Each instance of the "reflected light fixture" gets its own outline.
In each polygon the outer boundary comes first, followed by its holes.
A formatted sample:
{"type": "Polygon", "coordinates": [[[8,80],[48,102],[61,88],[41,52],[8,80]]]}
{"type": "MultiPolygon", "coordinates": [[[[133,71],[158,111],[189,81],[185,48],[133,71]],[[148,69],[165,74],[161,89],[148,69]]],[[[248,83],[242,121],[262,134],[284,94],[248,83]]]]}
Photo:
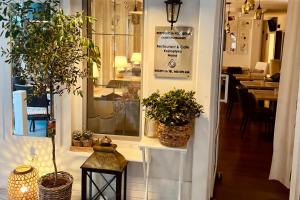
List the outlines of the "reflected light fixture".
{"type": "Polygon", "coordinates": [[[139,52],[134,52],[131,57],[131,62],[134,64],[140,64],[142,59],[141,57],[141,53],[139,52]]]}
{"type": "Polygon", "coordinates": [[[255,9],[255,13],[254,18],[257,20],[261,20],[262,18],[263,12],[260,4],[260,0],[259,0],[259,4],[256,10],[255,9]]]}
{"type": "Polygon", "coordinates": [[[124,71],[128,65],[127,58],[126,56],[115,56],[114,65],[114,66],[116,69],[116,74],[118,78],[123,78],[123,76],[124,76],[122,71],[124,71]]]}
{"type": "Polygon", "coordinates": [[[177,22],[179,16],[181,5],[182,4],[181,0],[167,0],[166,2],[165,0],[166,8],[167,16],[167,20],[170,24],[171,22],[171,31],[173,27],[173,24],[177,22]]]}
{"type": "Polygon", "coordinates": [[[24,200],[22,199],[31,200],[37,200],[38,198],[38,192],[37,194],[38,188],[38,183],[37,185],[38,177],[38,173],[36,169],[31,166],[27,165],[21,165],[23,166],[19,166],[9,175],[8,182],[8,193],[9,199],[16,200],[24,200]]]}

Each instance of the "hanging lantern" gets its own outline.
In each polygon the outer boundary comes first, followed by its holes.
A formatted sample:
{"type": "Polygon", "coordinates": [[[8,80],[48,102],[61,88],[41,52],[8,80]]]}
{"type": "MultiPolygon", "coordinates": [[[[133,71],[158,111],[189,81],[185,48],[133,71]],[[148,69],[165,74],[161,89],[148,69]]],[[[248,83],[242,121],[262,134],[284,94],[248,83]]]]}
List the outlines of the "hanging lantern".
{"type": "Polygon", "coordinates": [[[165,1],[166,6],[167,18],[168,22],[171,23],[171,29],[173,28],[173,24],[177,22],[179,16],[181,4],[182,4],[181,0],[169,0],[165,1]]]}
{"type": "Polygon", "coordinates": [[[105,136],[100,142],[100,146],[98,145],[94,146],[94,152],[84,163],[81,167],[82,171],[82,193],[81,200],[102,199],[112,199],[117,200],[126,199],[126,193],[127,165],[128,161],[116,150],[117,145],[111,143],[111,139],[105,136]],[[86,183],[89,181],[89,184],[86,183]]]}
{"type": "Polygon", "coordinates": [[[31,200],[37,200],[38,198],[38,193],[37,195],[38,187],[38,183],[37,185],[38,177],[38,173],[36,169],[32,167],[27,165],[17,167],[9,176],[8,181],[8,193],[9,199],[14,200],[24,200],[22,199],[31,200]]]}
{"type": "Polygon", "coordinates": [[[255,12],[254,18],[257,20],[261,20],[262,19],[263,11],[260,5],[260,0],[259,0],[259,4],[255,12]]]}

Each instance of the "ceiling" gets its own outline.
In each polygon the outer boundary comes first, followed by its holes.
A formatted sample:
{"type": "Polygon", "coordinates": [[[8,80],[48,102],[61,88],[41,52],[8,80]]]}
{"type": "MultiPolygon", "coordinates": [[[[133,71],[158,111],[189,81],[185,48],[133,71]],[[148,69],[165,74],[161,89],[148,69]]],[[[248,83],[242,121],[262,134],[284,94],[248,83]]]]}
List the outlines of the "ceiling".
{"type": "MultiPolygon", "coordinates": [[[[261,7],[265,10],[287,10],[288,0],[261,0],[261,7]]],[[[242,5],[245,1],[246,0],[227,0],[227,2],[231,2],[231,9],[237,11],[239,11],[240,10],[242,5]]],[[[259,0],[255,0],[256,4],[256,8],[258,6],[259,2],[259,0]]]]}

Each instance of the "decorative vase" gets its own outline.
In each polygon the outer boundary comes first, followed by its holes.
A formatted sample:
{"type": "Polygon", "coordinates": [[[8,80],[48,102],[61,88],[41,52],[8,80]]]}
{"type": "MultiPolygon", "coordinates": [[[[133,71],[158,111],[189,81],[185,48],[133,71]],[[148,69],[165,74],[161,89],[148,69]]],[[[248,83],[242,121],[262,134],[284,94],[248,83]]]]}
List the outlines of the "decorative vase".
{"type": "Polygon", "coordinates": [[[58,176],[57,181],[55,186],[53,186],[55,177],[55,173],[53,173],[47,174],[41,177],[38,182],[39,192],[39,200],[48,200],[52,199],[71,200],[72,189],[73,179],[72,175],[66,172],[58,172],[58,176]]]}
{"type": "Polygon", "coordinates": [[[181,147],[186,145],[189,139],[192,134],[193,128],[192,123],[189,123],[185,125],[179,126],[167,126],[159,122],[157,128],[158,137],[161,144],[171,147],[181,147]]]}
{"type": "Polygon", "coordinates": [[[82,146],[82,142],[79,140],[74,140],[73,138],[73,146],[80,147],[82,146]]]}
{"type": "Polygon", "coordinates": [[[145,120],[144,135],[148,137],[155,138],[157,137],[157,132],[156,128],[157,126],[157,122],[154,120],[146,117],[145,120]]]}
{"type": "Polygon", "coordinates": [[[92,139],[92,146],[99,145],[99,139],[94,137],[92,139]]]}
{"type": "Polygon", "coordinates": [[[92,147],[92,145],[93,141],[91,139],[87,139],[82,141],[82,146],[85,147],[92,147]]]}

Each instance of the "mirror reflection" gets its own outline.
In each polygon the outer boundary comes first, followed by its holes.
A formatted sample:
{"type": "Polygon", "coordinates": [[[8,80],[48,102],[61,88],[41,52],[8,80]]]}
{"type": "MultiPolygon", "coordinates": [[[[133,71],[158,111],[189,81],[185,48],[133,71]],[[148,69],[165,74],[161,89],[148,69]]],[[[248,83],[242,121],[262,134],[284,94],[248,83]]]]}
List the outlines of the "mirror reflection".
{"type": "Polygon", "coordinates": [[[100,48],[101,56],[101,66],[93,65],[93,77],[88,81],[87,104],[87,129],[100,134],[122,135],[135,136],[139,136],[140,112],[140,100],[141,80],[142,58],[143,10],[143,2],[136,0],[90,0],[91,11],[90,15],[94,16],[97,20],[93,28],[94,32],[92,34],[93,39],[100,48]]]}

